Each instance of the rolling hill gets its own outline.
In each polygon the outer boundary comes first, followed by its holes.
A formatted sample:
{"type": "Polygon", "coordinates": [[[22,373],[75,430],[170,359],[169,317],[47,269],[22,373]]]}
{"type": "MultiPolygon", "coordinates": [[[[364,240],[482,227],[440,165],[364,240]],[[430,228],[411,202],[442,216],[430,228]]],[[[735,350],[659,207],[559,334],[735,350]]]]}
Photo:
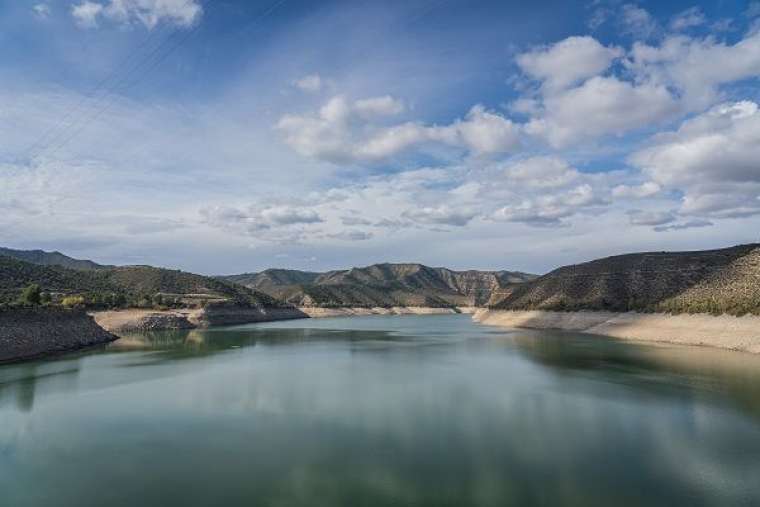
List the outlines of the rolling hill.
{"type": "Polygon", "coordinates": [[[257,273],[227,276],[219,278],[259,290],[298,306],[337,307],[360,307],[423,306],[440,307],[485,305],[496,292],[506,290],[513,285],[533,279],[535,275],[506,271],[454,271],[444,268],[434,268],[418,264],[386,264],[319,273],[290,270],[272,269],[257,273]]]}
{"type": "Polygon", "coordinates": [[[278,306],[282,304],[270,296],[261,292],[213,278],[185,272],[146,266],[102,267],[97,269],[83,270],[71,269],[55,265],[39,265],[9,257],[0,256],[0,300],[9,303],[16,299],[23,288],[32,283],[39,284],[43,291],[61,296],[74,294],[87,296],[102,295],[122,295],[129,303],[160,295],[177,300],[178,304],[196,304],[202,301],[226,301],[243,305],[266,306],[278,306]]]}
{"type": "Polygon", "coordinates": [[[95,270],[113,267],[98,264],[90,260],[82,260],[73,258],[65,255],[57,251],[52,252],[48,252],[41,250],[18,250],[0,247],[0,256],[5,257],[9,257],[34,264],[48,266],[59,266],[72,269],[85,270],[95,270]]]}
{"type": "Polygon", "coordinates": [[[491,308],[513,310],[588,310],[707,313],[740,315],[748,313],[760,314],[760,244],[749,244],[718,250],[683,252],[652,252],[621,255],[559,268],[528,283],[513,286],[498,300],[491,303],[491,308]]]}

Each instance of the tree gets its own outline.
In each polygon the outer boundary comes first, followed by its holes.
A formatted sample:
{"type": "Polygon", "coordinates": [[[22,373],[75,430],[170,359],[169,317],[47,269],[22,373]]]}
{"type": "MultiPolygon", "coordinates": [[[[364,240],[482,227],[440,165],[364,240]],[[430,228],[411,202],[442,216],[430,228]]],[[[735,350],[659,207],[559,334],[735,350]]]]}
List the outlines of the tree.
{"type": "Polygon", "coordinates": [[[41,301],[41,289],[39,285],[34,283],[29,285],[22,291],[21,298],[21,303],[25,305],[35,306],[40,305],[41,301]]]}

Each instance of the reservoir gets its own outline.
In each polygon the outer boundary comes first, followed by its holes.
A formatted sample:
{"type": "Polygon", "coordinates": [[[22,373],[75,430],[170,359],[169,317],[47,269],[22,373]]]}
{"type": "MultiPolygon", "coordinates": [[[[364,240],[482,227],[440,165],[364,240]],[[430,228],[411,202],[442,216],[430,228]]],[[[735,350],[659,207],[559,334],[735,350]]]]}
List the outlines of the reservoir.
{"type": "Polygon", "coordinates": [[[521,506],[760,505],[760,356],[696,347],[645,345],[565,332],[510,330],[479,325],[463,314],[309,319],[223,328],[129,335],[105,348],[35,362],[0,366],[0,505],[5,506],[406,506],[521,506]]]}

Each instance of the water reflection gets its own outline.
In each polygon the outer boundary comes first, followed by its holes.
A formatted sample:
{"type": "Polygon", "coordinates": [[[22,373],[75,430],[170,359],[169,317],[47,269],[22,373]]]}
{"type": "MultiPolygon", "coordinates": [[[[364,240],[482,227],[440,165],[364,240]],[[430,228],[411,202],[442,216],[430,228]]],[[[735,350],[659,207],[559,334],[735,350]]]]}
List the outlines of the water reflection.
{"type": "Polygon", "coordinates": [[[461,315],[426,318],[392,317],[281,324],[132,336],[102,352],[0,369],[0,490],[8,505],[289,505],[583,505],[760,505],[760,424],[757,418],[758,357],[707,350],[647,347],[578,335],[501,331],[477,326],[461,315]],[[33,404],[17,402],[20,386],[33,379],[33,404]]]}
{"type": "Polygon", "coordinates": [[[681,396],[706,397],[713,401],[731,403],[739,410],[760,420],[760,357],[756,355],[701,347],[676,346],[628,343],[602,337],[560,332],[537,332],[524,330],[516,333],[509,338],[527,358],[565,374],[578,375],[634,387],[642,392],[660,396],[681,396]]]}

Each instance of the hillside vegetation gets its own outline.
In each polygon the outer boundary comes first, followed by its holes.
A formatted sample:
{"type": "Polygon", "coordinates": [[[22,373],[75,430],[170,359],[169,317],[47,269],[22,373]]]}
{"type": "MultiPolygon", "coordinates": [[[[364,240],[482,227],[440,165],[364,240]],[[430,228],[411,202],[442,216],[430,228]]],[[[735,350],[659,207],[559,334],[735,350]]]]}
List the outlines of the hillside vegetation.
{"type": "Polygon", "coordinates": [[[220,278],[259,290],[298,306],[337,307],[367,307],[418,306],[440,307],[485,305],[495,292],[505,290],[513,285],[536,277],[525,273],[503,271],[454,271],[444,268],[433,268],[419,264],[377,264],[372,266],[319,273],[290,270],[272,269],[263,272],[229,276],[220,278]]]}
{"type": "Polygon", "coordinates": [[[92,306],[191,306],[224,301],[241,305],[278,306],[279,302],[265,294],[242,286],[195,274],[146,266],[102,267],[96,270],[79,270],[56,266],[45,266],[0,256],[0,303],[11,304],[17,301],[23,289],[31,284],[37,284],[44,293],[51,295],[52,302],[57,302],[68,296],[81,296],[84,304],[92,306]]]}
{"type": "Polygon", "coordinates": [[[733,315],[760,314],[760,244],[749,244],[718,250],[687,252],[655,252],[621,255],[559,268],[528,283],[514,286],[491,304],[492,308],[515,310],[590,310],[729,314],[733,315]]]}

